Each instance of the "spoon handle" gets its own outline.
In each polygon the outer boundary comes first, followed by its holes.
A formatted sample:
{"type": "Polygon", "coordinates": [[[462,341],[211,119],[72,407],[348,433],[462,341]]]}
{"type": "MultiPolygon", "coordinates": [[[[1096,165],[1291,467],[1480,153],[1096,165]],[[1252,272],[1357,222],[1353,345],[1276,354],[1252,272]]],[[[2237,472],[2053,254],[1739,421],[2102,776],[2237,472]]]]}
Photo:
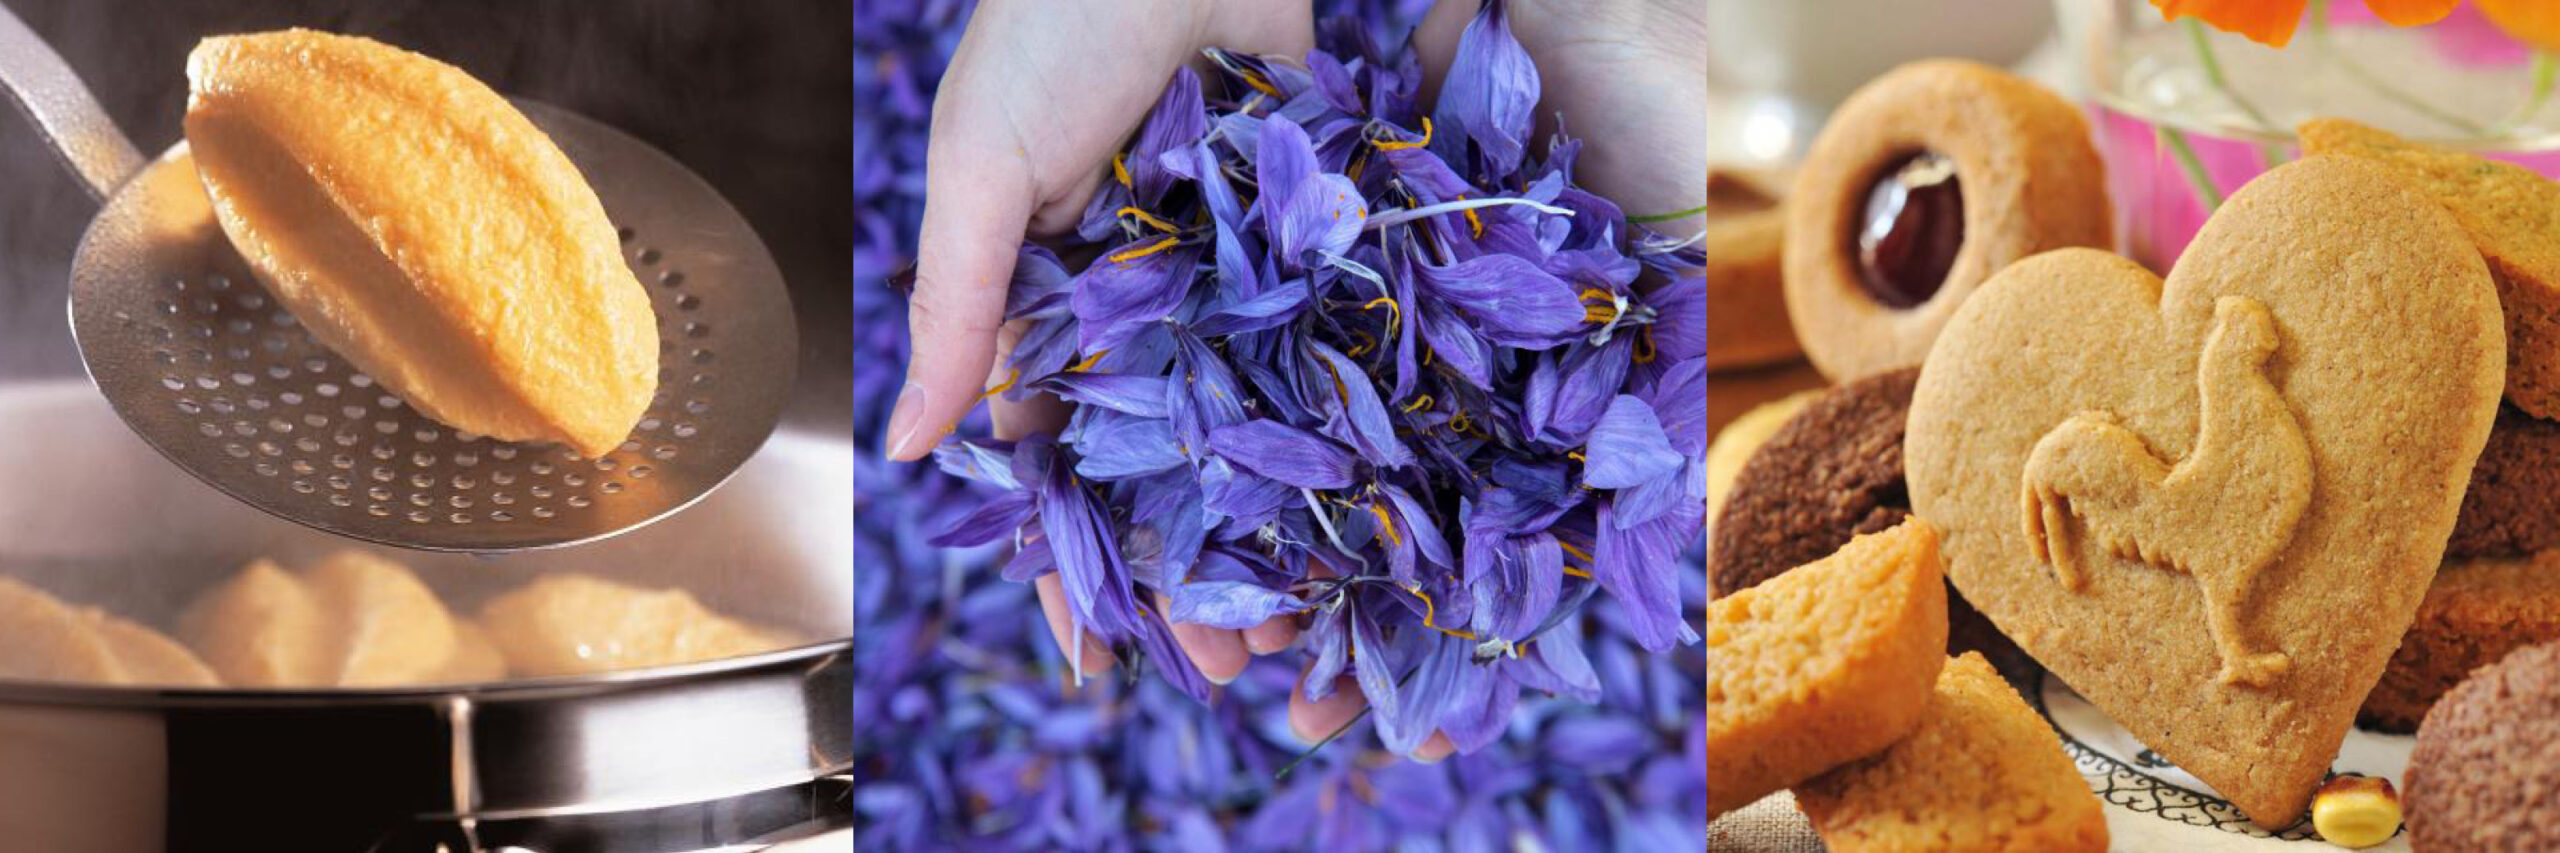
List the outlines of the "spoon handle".
{"type": "Polygon", "coordinates": [[[134,144],[117,126],[63,58],[5,6],[0,6],[0,89],[5,89],[95,198],[102,202],[120,185],[140,171],[145,162],[134,144]]]}

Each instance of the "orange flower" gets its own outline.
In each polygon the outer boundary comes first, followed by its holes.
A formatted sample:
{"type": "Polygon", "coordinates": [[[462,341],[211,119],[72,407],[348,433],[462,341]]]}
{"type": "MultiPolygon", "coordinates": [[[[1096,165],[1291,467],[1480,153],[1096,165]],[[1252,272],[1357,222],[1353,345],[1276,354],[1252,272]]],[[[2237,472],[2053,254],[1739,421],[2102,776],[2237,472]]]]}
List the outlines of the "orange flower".
{"type": "MultiPolygon", "coordinates": [[[[2300,22],[2309,0],[2150,0],[2168,21],[2191,15],[2206,24],[2225,31],[2236,33],[2262,44],[2280,48],[2286,45],[2300,22]]],[[[2394,26],[2418,26],[2437,22],[2451,13],[2461,0],[2365,0],[2366,5],[2377,17],[2394,26]]],[[[2490,10],[2491,4],[2510,7],[2511,13],[2521,18],[2540,19],[2545,34],[2560,33],[2560,10],[2555,10],[2549,0],[2482,0],[2483,9],[2496,22],[2499,14],[2490,10]]]]}
{"type": "Polygon", "coordinates": [[[2545,0],[2477,0],[2478,8],[2494,25],[2524,43],[2540,50],[2560,50],[2560,4],[2545,0]]]}

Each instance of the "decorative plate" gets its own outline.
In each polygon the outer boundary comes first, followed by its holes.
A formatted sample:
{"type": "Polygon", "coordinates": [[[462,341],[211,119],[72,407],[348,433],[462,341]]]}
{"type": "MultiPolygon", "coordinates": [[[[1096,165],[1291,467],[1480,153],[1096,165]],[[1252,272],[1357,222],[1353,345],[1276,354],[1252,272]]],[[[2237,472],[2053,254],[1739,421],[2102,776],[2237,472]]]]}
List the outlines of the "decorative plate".
{"type": "MultiPolygon", "coordinates": [[[[2276,833],[2258,828],[2205,784],[2158,756],[2057,678],[2039,667],[2018,686],[2022,695],[2054,724],[2077,767],[2104,804],[2113,851],[2179,850],[2200,853],[2285,850],[2338,850],[2320,840],[2307,818],[2276,833]]],[[[2330,772],[2386,777],[2398,788],[2415,740],[2412,736],[2387,734],[2356,728],[2349,733],[2330,772]]],[[[2372,851],[2408,851],[2405,831],[2372,851]]]]}

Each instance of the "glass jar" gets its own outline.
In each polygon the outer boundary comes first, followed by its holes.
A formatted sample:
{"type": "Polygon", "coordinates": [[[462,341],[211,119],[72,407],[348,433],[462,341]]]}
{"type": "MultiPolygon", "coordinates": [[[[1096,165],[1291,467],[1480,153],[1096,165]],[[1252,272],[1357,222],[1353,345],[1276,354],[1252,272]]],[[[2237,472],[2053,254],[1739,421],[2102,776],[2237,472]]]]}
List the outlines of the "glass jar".
{"type": "Polygon", "coordinates": [[[2469,150],[2560,177],[2560,110],[2551,109],[2554,56],[2532,49],[2466,2],[2439,23],[2403,28],[2380,21],[2358,0],[2312,1],[2286,47],[2276,49],[2191,19],[2166,21],[2149,0],[2056,0],[2059,23],[2083,92],[2089,93],[2092,130],[2107,165],[2123,254],[2165,273],[2219,200],[2268,168],[2300,155],[2291,128],[2317,116],[2352,119],[2410,139],[2469,150]]]}

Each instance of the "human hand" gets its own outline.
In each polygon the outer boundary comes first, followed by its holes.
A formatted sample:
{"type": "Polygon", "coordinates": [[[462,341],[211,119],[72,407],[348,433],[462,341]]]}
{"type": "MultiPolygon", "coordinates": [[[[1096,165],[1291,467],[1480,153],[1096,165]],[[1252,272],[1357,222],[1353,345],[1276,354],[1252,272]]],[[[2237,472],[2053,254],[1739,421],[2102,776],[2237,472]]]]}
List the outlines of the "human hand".
{"type": "MultiPolygon", "coordinates": [[[[998,353],[1012,344],[998,339],[1017,248],[1027,239],[1067,234],[1110,171],[1112,157],[1179,67],[1213,44],[1262,53],[1302,56],[1314,43],[1307,3],[1252,0],[989,0],[977,9],[936,94],[927,159],[927,193],[919,244],[918,274],[909,313],[914,352],[885,437],[891,459],[905,462],[920,458],[980,400],[998,353]]],[[[992,400],[999,430],[1017,435],[1064,424],[1064,414],[1051,397],[1018,404],[992,400]]]]}

